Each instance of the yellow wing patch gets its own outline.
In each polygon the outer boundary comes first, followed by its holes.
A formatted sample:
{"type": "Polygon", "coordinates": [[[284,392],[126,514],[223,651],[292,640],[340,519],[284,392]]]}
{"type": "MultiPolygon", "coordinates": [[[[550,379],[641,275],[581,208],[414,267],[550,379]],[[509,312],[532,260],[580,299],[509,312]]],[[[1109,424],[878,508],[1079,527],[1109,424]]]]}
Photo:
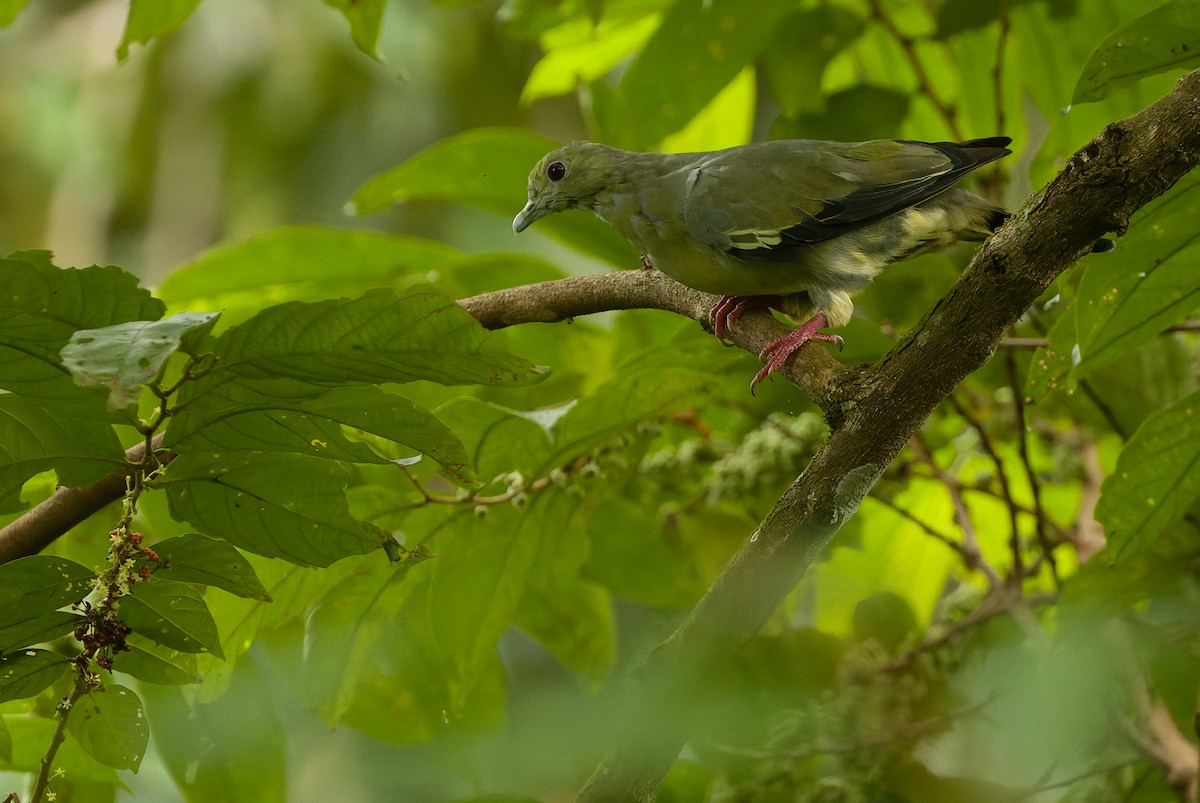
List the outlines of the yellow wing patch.
{"type": "Polygon", "coordinates": [[[759,230],[747,229],[732,232],[728,232],[731,247],[743,250],[752,250],[760,248],[771,248],[781,244],[781,233],[777,230],[759,230]]]}

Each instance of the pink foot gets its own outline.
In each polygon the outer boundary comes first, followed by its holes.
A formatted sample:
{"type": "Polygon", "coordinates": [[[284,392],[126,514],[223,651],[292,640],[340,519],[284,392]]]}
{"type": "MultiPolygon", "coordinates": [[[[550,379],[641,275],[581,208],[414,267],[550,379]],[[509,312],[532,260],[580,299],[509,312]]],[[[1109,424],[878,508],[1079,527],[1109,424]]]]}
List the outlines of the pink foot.
{"type": "Polygon", "coordinates": [[[723,295],[712,309],[713,327],[714,334],[718,340],[724,341],[731,328],[736,325],[741,316],[748,310],[768,310],[772,308],[779,309],[783,297],[776,295],[741,296],[723,295]]]}
{"type": "Polygon", "coordinates": [[[757,384],[784,365],[788,358],[797,350],[807,342],[814,341],[837,344],[840,350],[844,345],[844,340],[839,336],[817,331],[828,324],[825,314],[818,312],[816,315],[788,334],[768,344],[758,356],[766,362],[752,380],[751,385],[752,395],[757,384]]]}

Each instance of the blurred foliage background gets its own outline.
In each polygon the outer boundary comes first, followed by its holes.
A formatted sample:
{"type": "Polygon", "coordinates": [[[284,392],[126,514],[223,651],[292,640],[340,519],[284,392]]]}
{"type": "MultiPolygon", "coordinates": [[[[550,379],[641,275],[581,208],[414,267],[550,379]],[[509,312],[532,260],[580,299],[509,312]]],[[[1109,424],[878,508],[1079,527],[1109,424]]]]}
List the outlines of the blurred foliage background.
{"type": "MultiPolygon", "coordinates": [[[[173,311],[224,309],[223,328],[277,303],[430,287],[451,298],[592,270],[636,267],[638,256],[595,220],[573,212],[516,239],[508,222],[524,201],[526,171],[554,143],[584,137],[634,149],[703,150],[767,137],[956,139],[1012,135],[1015,155],[984,172],[975,188],[1016,209],[1101,128],[1162,96],[1188,62],[1127,86],[1102,74],[1092,102],[1071,105],[1090,57],[1114,31],[1151,10],[1145,0],[470,0],[343,3],[289,0],[173,0],[179,27],[131,38],[125,1],[7,2],[0,49],[0,251],[50,248],[58,265],[116,264],[142,278],[173,311]]],[[[397,571],[376,552],[313,569],[250,555],[274,603],[206,594],[228,661],[199,656],[200,686],[137,685],[151,722],[153,751],[138,774],[115,773],[65,749],[59,800],[571,800],[611,742],[655,725],[621,706],[625,681],[693,606],[824,438],[824,423],[797,390],[775,380],[751,398],[745,387],[758,362],[665,313],[633,311],[557,326],[527,325],[489,335],[489,344],[551,369],[544,382],[512,388],[409,382],[403,394],[436,415],[466,447],[466,479],[426,460],[409,467],[355,465],[347,496],[354,514],[437,556],[397,571]]],[[[1196,343],[1189,332],[1160,334],[1195,313],[1195,181],[1146,209],[1114,254],[1095,255],[1061,278],[1000,352],[933,417],[764,632],[712,676],[716,699],[659,794],[663,801],[1154,801],[1174,798],[1161,755],[1194,742],[1200,590],[1196,582],[1196,343]]],[[[972,252],[964,247],[890,269],[859,297],[841,360],[875,361],[948,289],[972,252]]],[[[12,788],[47,745],[57,689],[0,707],[13,740],[12,788]]],[[[102,513],[53,547],[89,567],[103,561],[109,519],[102,513]]],[[[148,493],[138,525],[153,540],[204,528],[148,493]]],[[[1194,31],[1176,24],[1146,47],[1195,44],[1194,31]]],[[[52,492],[53,474],[26,484],[27,503],[52,492]]],[[[1195,3],[1165,3],[1187,21],[1195,3]]]]}

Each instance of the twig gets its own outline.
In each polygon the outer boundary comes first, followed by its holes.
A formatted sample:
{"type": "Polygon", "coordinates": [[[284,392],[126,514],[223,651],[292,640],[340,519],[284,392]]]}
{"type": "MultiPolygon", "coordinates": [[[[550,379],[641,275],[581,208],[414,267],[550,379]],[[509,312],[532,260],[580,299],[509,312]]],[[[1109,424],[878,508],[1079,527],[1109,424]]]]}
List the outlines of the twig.
{"type": "Polygon", "coordinates": [[[961,552],[966,560],[968,568],[982,572],[993,589],[1002,584],[998,574],[982,554],[972,518],[959,489],[960,485],[938,466],[919,433],[914,435],[910,447],[918,460],[928,466],[933,475],[945,488],[955,509],[955,519],[963,531],[963,540],[961,544],[961,552]]]}
{"type": "Polygon", "coordinates": [[[1011,533],[1010,542],[1013,564],[1012,578],[1014,582],[1020,582],[1024,575],[1023,558],[1021,548],[1018,515],[1018,508],[1010,488],[1004,464],[984,426],[959,399],[955,393],[948,397],[952,407],[972,428],[980,439],[980,444],[995,467],[1003,498],[1009,511],[1011,533]]]}
{"type": "Polygon", "coordinates": [[[870,5],[871,16],[888,32],[901,48],[917,80],[920,92],[929,100],[942,117],[953,136],[960,140],[964,139],[957,117],[957,111],[954,106],[943,99],[925,68],[917,52],[915,39],[900,31],[879,0],[871,0],[870,5]]]}
{"type": "Polygon", "coordinates": [[[909,511],[901,507],[893,500],[873,490],[870,497],[921,529],[926,534],[947,546],[962,558],[964,563],[971,569],[974,558],[964,547],[962,543],[939,531],[909,511]]]}
{"type": "MultiPolygon", "coordinates": [[[[1026,428],[1025,415],[1024,389],[1018,375],[1015,353],[1010,350],[1005,352],[1005,368],[1011,390],[1014,421],[1017,433],[1018,452],[1029,484],[1034,511],[1036,536],[1044,560],[1049,569],[1055,588],[1061,587],[1057,565],[1044,523],[1045,514],[1041,500],[1040,484],[1036,471],[1033,466],[1028,444],[1029,435],[1026,428]]],[[[1019,550],[1019,543],[1015,543],[1014,550],[1019,550]]]]}

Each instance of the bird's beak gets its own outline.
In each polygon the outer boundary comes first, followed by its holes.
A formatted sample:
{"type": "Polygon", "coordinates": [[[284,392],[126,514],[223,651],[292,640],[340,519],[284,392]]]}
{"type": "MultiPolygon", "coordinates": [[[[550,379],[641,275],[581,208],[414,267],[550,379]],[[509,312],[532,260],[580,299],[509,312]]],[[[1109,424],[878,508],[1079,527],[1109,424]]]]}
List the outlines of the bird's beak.
{"type": "Polygon", "coordinates": [[[520,233],[535,221],[547,214],[548,210],[538,205],[531,199],[519,213],[513,219],[512,226],[514,233],[520,233]]]}

